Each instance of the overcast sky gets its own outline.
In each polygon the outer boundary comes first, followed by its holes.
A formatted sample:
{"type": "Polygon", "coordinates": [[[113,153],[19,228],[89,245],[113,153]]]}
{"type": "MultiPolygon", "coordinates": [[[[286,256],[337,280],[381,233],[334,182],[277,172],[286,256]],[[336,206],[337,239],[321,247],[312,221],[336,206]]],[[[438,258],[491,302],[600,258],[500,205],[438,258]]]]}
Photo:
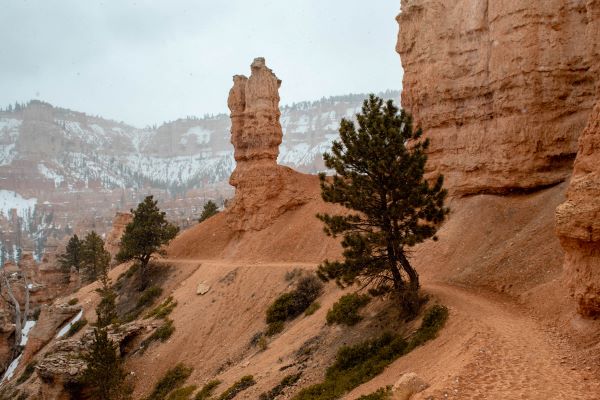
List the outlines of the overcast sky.
{"type": "Polygon", "coordinates": [[[249,74],[249,65],[254,57],[265,56],[268,65],[283,81],[281,89],[282,104],[340,94],[400,89],[402,76],[399,57],[394,49],[398,27],[395,18],[399,8],[399,0],[137,0],[0,0],[0,107],[16,101],[24,102],[36,98],[56,105],[127,122],[141,127],[186,116],[227,111],[226,100],[233,74],[249,74]]]}

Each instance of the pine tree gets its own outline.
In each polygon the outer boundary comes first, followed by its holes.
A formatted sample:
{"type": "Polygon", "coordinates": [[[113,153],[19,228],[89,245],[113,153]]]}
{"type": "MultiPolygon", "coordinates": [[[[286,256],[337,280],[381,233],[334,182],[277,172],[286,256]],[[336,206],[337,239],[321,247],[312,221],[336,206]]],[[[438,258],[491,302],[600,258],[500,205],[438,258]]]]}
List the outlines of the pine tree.
{"type": "Polygon", "coordinates": [[[85,282],[92,282],[96,280],[103,269],[105,265],[109,265],[111,257],[109,253],[104,248],[104,242],[100,236],[94,231],[87,234],[83,242],[81,251],[82,257],[82,264],[83,277],[85,282]]]}
{"type": "Polygon", "coordinates": [[[67,245],[64,253],[58,256],[58,261],[64,273],[70,273],[71,268],[75,268],[76,271],[79,272],[82,262],[82,242],[75,233],[70,239],[67,245]]]}
{"type": "Polygon", "coordinates": [[[111,282],[109,278],[110,264],[110,258],[104,257],[98,267],[97,276],[102,286],[96,290],[100,295],[100,301],[96,309],[97,319],[96,326],[102,328],[109,326],[118,322],[118,317],[116,309],[116,299],[117,295],[111,286],[111,282]]]}
{"type": "Polygon", "coordinates": [[[404,111],[399,111],[390,100],[384,104],[382,99],[372,95],[363,104],[361,113],[357,115],[358,129],[352,121],[343,119],[339,128],[340,140],[333,143],[331,153],[324,154],[325,165],[336,172],[332,179],[320,174],[322,197],[326,202],[341,204],[351,211],[340,215],[320,214],[316,216],[325,224],[325,232],[331,236],[342,235],[343,261],[326,261],[319,266],[319,275],[324,279],[335,279],[341,286],[353,284],[359,280],[372,285],[372,293],[381,294],[392,291],[397,294],[405,311],[413,316],[419,308],[418,290],[419,279],[407,256],[407,248],[433,237],[449,210],[443,206],[447,191],[443,187],[443,177],[439,176],[431,185],[424,178],[428,140],[421,139],[421,129],[413,130],[411,117],[404,111]]]}
{"type": "Polygon", "coordinates": [[[94,335],[89,351],[82,357],[87,364],[87,367],[83,374],[82,381],[86,386],[90,388],[92,398],[102,400],[110,400],[125,399],[129,397],[130,390],[128,390],[125,380],[126,376],[119,353],[118,346],[113,343],[109,336],[106,328],[95,328],[93,333],[94,335]]]}
{"type": "Polygon", "coordinates": [[[203,210],[199,219],[199,222],[202,222],[211,217],[219,213],[218,208],[218,207],[216,203],[211,200],[208,201],[208,202],[204,204],[203,210]]]}
{"type": "Polygon", "coordinates": [[[169,243],[178,234],[178,227],[166,221],[165,212],[160,211],[157,205],[157,201],[153,200],[153,196],[147,196],[138,206],[134,211],[132,208],[133,220],[127,225],[121,240],[121,244],[119,252],[116,259],[121,262],[132,260],[138,260],[140,267],[140,291],[144,290],[148,284],[147,269],[151,256],[155,253],[162,254],[161,247],[169,243]]]}

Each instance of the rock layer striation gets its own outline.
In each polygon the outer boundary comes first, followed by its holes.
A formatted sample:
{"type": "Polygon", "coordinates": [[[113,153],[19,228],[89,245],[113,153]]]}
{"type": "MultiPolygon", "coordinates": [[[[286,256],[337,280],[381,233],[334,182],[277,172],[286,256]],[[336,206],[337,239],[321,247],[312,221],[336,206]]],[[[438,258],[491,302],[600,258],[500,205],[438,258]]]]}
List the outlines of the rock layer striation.
{"type": "Polygon", "coordinates": [[[570,173],[577,148],[577,142],[595,102],[600,62],[600,2],[593,0],[568,2],[557,0],[537,2],[473,0],[402,0],[402,10],[397,19],[400,27],[397,44],[404,71],[402,106],[413,114],[416,122],[431,140],[428,169],[432,173],[443,173],[451,192],[461,195],[487,192],[498,193],[539,188],[565,180],[570,173]]]}
{"type": "Polygon", "coordinates": [[[256,58],[251,65],[251,77],[240,75],[233,76],[234,84],[229,94],[228,105],[231,112],[231,142],[234,147],[234,155],[236,167],[230,178],[230,184],[236,188],[235,195],[227,214],[227,224],[235,231],[261,230],[286,211],[306,203],[309,199],[294,182],[302,176],[291,169],[277,164],[277,159],[283,134],[279,119],[279,89],[281,82],[271,70],[266,66],[264,58],[256,58]]]}

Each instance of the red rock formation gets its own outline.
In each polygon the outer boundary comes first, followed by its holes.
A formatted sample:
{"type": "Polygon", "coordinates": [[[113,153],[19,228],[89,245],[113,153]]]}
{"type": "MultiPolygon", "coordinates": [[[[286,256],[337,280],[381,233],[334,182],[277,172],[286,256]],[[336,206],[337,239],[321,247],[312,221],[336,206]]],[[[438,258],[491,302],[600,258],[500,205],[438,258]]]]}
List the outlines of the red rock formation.
{"type": "Polygon", "coordinates": [[[569,284],[578,303],[578,312],[584,316],[591,317],[600,316],[600,102],[593,111],[588,124],[579,141],[579,147],[573,173],[567,195],[567,200],[557,208],[556,217],[556,230],[565,253],[565,273],[568,278],[569,284]]]}
{"type": "Polygon", "coordinates": [[[397,18],[400,26],[397,47],[404,69],[402,107],[413,113],[416,122],[430,139],[429,172],[445,174],[447,186],[456,194],[469,194],[481,192],[502,193],[517,189],[533,189],[565,180],[571,171],[579,137],[595,102],[600,60],[600,2],[593,0],[570,2],[555,0],[524,2],[519,1],[425,0],[402,0],[402,12],[397,18]]]}
{"type": "Polygon", "coordinates": [[[233,77],[234,84],[229,94],[228,105],[231,111],[231,141],[235,149],[234,155],[237,165],[230,178],[230,184],[237,189],[227,214],[227,223],[234,231],[260,230],[269,225],[273,220],[286,211],[307,202],[308,198],[294,182],[301,175],[288,168],[276,164],[282,137],[282,130],[279,121],[280,114],[278,89],[281,82],[266,65],[264,58],[256,58],[251,65],[251,74],[249,78],[239,75],[233,77]]]}
{"type": "Polygon", "coordinates": [[[105,244],[105,248],[111,255],[114,258],[117,253],[118,253],[120,245],[120,241],[123,234],[127,225],[132,221],[133,217],[132,213],[126,212],[117,212],[115,217],[113,221],[112,228],[106,237],[105,244]]]}

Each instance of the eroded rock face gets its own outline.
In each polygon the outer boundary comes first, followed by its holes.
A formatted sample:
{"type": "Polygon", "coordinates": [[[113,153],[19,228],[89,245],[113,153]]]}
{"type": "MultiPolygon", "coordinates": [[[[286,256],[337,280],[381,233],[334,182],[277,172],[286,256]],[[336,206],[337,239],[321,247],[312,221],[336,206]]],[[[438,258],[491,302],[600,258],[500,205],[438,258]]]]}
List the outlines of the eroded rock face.
{"type": "Polygon", "coordinates": [[[107,235],[105,243],[105,248],[111,255],[113,259],[118,252],[120,247],[120,241],[123,234],[127,225],[133,220],[133,215],[128,212],[117,212],[113,222],[111,231],[107,235]]]}
{"type": "Polygon", "coordinates": [[[565,273],[578,304],[579,313],[587,317],[595,317],[600,316],[600,102],[593,111],[588,124],[579,141],[579,147],[573,173],[567,195],[567,201],[559,206],[556,213],[556,230],[565,253],[565,273]]]}
{"type": "Polygon", "coordinates": [[[259,230],[265,228],[276,218],[288,210],[303,204],[308,200],[306,194],[302,193],[294,183],[298,174],[289,168],[276,164],[282,137],[282,131],[280,123],[279,98],[278,90],[281,82],[271,70],[266,67],[264,58],[256,58],[251,65],[251,74],[249,78],[239,75],[233,77],[234,84],[229,94],[228,106],[231,111],[231,140],[235,150],[234,155],[237,165],[230,178],[230,184],[237,189],[227,215],[227,222],[234,231],[259,230]]]}
{"type": "Polygon", "coordinates": [[[431,140],[428,169],[430,173],[444,173],[447,185],[454,194],[502,193],[517,189],[533,189],[560,182],[570,174],[577,147],[577,139],[582,132],[595,101],[600,61],[600,2],[593,0],[568,2],[557,0],[538,1],[440,0],[402,0],[402,13],[397,17],[400,27],[397,46],[404,70],[402,106],[413,114],[416,122],[431,140]]]}

